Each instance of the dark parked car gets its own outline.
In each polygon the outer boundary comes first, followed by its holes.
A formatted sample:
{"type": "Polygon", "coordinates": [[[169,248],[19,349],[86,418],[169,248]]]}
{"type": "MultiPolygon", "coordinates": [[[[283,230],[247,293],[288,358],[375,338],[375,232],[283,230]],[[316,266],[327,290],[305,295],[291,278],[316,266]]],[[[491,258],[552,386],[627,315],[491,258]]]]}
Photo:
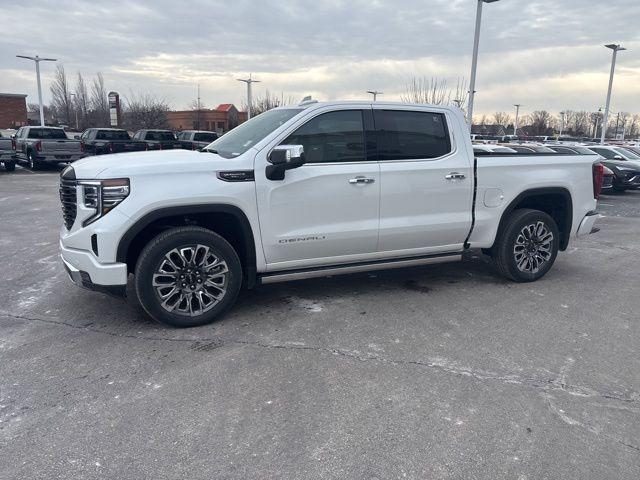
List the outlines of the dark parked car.
{"type": "Polygon", "coordinates": [[[132,140],[127,131],[121,129],[105,128],[91,128],[84,131],[79,138],[83,142],[86,155],[96,155],[112,153],[121,153],[147,150],[146,143],[134,140],[132,140]]]}
{"type": "Polygon", "coordinates": [[[2,163],[4,167],[7,171],[14,171],[16,162],[15,159],[15,140],[9,137],[5,136],[0,131],[0,163],[2,163]]]}
{"type": "Polygon", "coordinates": [[[192,150],[197,150],[205,147],[219,137],[217,133],[209,131],[189,130],[185,130],[177,133],[177,138],[181,143],[185,149],[192,150]]]}
{"type": "Polygon", "coordinates": [[[151,129],[142,129],[144,130],[139,130],[134,134],[133,139],[144,142],[146,144],[147,150],[156,150],[179,149],[183,148],[181,143],[176,138],[173,132],[169,130],[151,129]]]}

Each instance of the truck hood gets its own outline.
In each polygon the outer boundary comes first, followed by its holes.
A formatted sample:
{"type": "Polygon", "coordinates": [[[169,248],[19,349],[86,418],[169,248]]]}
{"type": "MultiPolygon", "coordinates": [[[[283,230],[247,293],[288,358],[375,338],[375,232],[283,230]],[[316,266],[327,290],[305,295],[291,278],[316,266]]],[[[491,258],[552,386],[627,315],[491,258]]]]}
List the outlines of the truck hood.
{"type": "Polygon", "coordinates": [[[207,172],[229,169],[253,169],[253,156],[247,152],[243,155],[229,160],[213,153],[184,150],[168,150],[166,151],[150,151],[91,156],[72,163],[77,179],[90,179],[123,178],[147,175],[207,172]]]}

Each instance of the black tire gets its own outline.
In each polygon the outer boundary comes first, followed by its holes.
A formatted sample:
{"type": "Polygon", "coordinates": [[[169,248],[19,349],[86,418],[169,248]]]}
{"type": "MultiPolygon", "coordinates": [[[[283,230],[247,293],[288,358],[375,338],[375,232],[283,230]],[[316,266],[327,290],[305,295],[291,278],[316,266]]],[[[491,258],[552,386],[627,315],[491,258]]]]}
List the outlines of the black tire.
{"type": "Polygon", "coordinates": [[[30,169],[34,171],[39,169],[40,165],[38,161],[36,160],[34,155],[32,151],[31,150],[28,154],[27,162],[30,169]]]}
{"type": "Polygon", "coordinates": [[[627,190],[627,187],[615,186],[614,184],[613,189],[614,191],[619,193],[623,193],[624,192],[627,190]]]}
{"type": "MultiPolygon", "coordinates": [[[[145,246],[137,262],[135,273],[135,288],[138,299],[146,312],[158,322],[175,327],[191,327],[203,325],[213,322],[229,309],[235,302],[242,284],[242,267],[236,251],[224,238],[210,230],[199,227],[179,227],[160,233],[145,246]],[[214,271],[213,266],[226,264],[227,270],[224,274],[214,273],[205,273],[206,262],[211,258],[217,258],[220,262],[212,262],[209,272],[214,271]],[[204,255],[200,246],[208,247],[209,256],[198,263],[199,255],[204,255]],[[172,265],[178,267],[175,274],[163,275],[159,272],[166,272],[172,269],[172,265]],[[215,294],[221,297],[205,305],[204,298],[214,299],[215,294]],[[168,253],[181,248],[177,256],[167,257],[168,253]],[[153,286],[154,276],[164,286],[153,286]],[[183,262],[190,258],[186,253],[193,248],[191,262],[183,262]],[[164,302],[168,307],[163,306],[161,295],[165,295],[164,302]],[[214,283],[210,278],[224,279],[214,283]],[[181,261],[187,265],[180,265],[181,261]],[[219,289],[218,284],[224,287],[219,289]]],[[[222,271],[225,267],[216,268],[215,272],[222,271]]]]}
{"type": "Polygon", "coordinates": [[[532,282],[537,280],[547,273],[555,261],[559,248],[560,234],[556,223],[552,217],[541,211],[529,209],[518,209],[511,213],[506,220],[493,249],[493,256],[498,270],[503,276],[516,282],[532,282]],[[531,235],[531,239],[526,237],[531,235]]]}
{"type": "Polygon", "coordinates": [[[16,165],[14,161],[5,161],[4,164],[5,170],[9,172],[13,172],[15,169],[15,167],[16,165]]]}

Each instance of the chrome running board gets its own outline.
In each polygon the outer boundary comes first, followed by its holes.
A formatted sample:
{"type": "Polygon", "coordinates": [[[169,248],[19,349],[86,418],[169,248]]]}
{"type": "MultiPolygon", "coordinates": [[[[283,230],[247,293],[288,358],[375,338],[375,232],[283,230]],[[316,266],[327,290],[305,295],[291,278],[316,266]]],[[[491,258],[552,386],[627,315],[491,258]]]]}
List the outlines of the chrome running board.
{"type": "Polygon", "coordinates": [[[436,256],[406,258],[406,257],[395,260],[386,260],[364,263],[342,265],[311,268],[300,270],[293,270],[263,274],[259,277],[262,284],[267,284],[322,277],[358,273],[370,271],[404,268],[425,265],[453,262],[462,260],[462,255],[458,253],[436,256]]]}

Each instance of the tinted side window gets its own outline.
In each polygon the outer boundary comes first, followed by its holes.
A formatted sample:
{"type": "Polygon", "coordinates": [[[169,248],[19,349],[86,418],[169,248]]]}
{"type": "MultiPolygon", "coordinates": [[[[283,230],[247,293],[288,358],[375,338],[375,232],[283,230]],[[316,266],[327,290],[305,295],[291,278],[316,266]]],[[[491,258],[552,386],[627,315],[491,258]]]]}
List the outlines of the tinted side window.
{"type": "Polygon", "coordinates": [[[612,151],[607,149],[596,148],[592,148],[592,150],[604,157],[606,159],[612,159],[616,156],[615,152],[612,151]]]}
{"type": "Polygon", "coordinates": [[[440,113],[406,111],[374,110],[375,123],[378,134],[378,150],[379,160],[400,160],[434,158],[445,155],[451,151],[451,144],[444,115],[440,113]]]}
{"type": "Polygon", "coordinates": [[[287,145],[304,145],[305,158],[307,163],[366,161],[364,142],[363,119],[361,110],[345,110],[322,114],[310,120],[281,143],[287,145]]]}

